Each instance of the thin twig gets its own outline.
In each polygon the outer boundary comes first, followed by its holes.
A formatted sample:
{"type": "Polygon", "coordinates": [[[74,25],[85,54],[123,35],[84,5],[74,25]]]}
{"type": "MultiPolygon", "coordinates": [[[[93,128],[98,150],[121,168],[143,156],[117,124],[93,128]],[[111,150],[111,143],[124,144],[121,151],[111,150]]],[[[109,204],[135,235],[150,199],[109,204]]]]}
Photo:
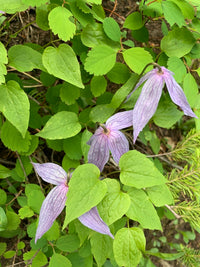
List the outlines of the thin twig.
{"type": "MultiPolygon", "coordinates": [[[[29,74],[25,72],[19,72],[29,77],[30,78],[31,78],[41,84],[42,84],[42,82],[36,78],[29,74]]],[[[10,69],[7,71],[19,71],[17,69],[11,66],[10,65],[10,69]]]]}
{"type": "Polygon", "coordinates": [[[42,84],[38,84],[40,85],[35,85],[23,86],[25,88],[35,88],[42,87],[44,85],[42,84]]]}
{"type": "Polygon", "coordinates": [[[15,164],[16,163],[12,162],[2,159],[0,159],[0,163],[6,164],[9,165],[15,166],[15,164]]]}
{"type": "Polygon", "coordinates": [[[22,162],[20,157],[18,153],[16,152],[17,157],[19,161],[21,167],[23,171],[25,177],[28,182],[28,177],[25,170],[22,162]]]}
{"type": "MultiPolygon", "coordinates": [[[[35,172],[35,168],[34,167],[35,174],[37,178],[38,182],[43,193],[44,193],[44,189],[43,189],[41,181],[36,171],[35,172]]],[[[33,163],[33,162],[30,156],[29,155],[30,162],[33,163]]]]}
{"type": "Polygon", "coordinates": [[[115,11],[117,6],[117,0],[115,0],[115,3],[113,9],[110,14],[109,16],[110,18],[115,11]]]}
{"type": "Polygon", "coordinates": [[[165,207],[170,210],[177,219],[180,219],[182,217],[176,213],[172,208],[173,207],[168,206],[170,205],[165,204],[165,207]]]}
{"type": "Polygon", "coordinates": [[[15,198],[16,200],[17,198],[23,191],[24,190],[20,190],[11,201],[6,204],[6,206],[9,206],[13,201],[14,203],[15,198]]]}

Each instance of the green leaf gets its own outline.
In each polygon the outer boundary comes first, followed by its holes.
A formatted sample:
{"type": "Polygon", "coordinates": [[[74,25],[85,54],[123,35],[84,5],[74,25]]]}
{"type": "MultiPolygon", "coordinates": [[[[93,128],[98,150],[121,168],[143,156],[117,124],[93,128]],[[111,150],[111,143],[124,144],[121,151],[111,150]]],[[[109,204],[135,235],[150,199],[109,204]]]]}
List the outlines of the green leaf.
{"type": "Polygon", "coordinates": [[[7,85],[0,85],[0,110],[3,114],[17,129],[21,133],[23,137],[25,137],[28,126],[29,116],[29,110],[30,106],[28,98],[24,91],[22,90],[17,82],[13,81],[8,81],[7,85]]]}
{"type": "Polygon", "coordinates": [[[2,189],[0,189],[0,205],[4,205],[5,204],[7,200],[7,196],[6,192],[2,189]]]}
{"type": "Polygon", "coordinates": [[[6,212],[7,220],[7,224],[6,231],[10,231],[15,230],[17,229],[20,223],[20,219],[18,215],[15,212],[9,211],[6,212]]]}
{"type": "Polygon", "coordinates": [[[11,170],[7,168],[0,164],[0,179],[3,179],[8,177],[11,176],[11,170]]]}
{"type": "Polygon", "coordinates": [[[66,172],[72,168],[75,168],[79,166],[80,165],[80,161],[78,160],[74,160],[70,159],[67,155],[65,155],[62,160],[62,166],[65,170],[66,172]]]}
{"type": "Polygon", "coordinates": [[[136,73],[140,74],[146,65],[152,62],[153,62],[153,60],[151,54],[143,48],[139,47],[135,47],[128,49],[123,52],[123,57],[127,65],[136,73]]]}
{"type": "Polygon", "coordinates": [[[50,140],[59,139],[63,139],[71,137],[77,134],[81,129],[81,125],[79,124],[77,115],[75,113],[66,111],[61,111],[52,116],[47,122],[41,132],[40,131],[37,135],[46,139],[52,139],[50,140]]]}
{"type": "Polygon", "coordinates": [[[84,85],[82,84],[79,64],[75,54],[73,50],[69,45],[65,44],[61,44],[58,48],[51,47],[47,47],[44,51],[42,58],[43,63],[48,72],[56,77],[57,77],[78,87],[83,88],[84,88],[84,85]]]}
{"type": "Polygon", "coordinates": [[[5,80],[4,75],[7,74],[7,70],[5,65],[3,65],[8,63],[7,52],[7,51],[4,45],[0,42],[0,56],[1,54],[0,63],[0,84],[5,82],[5,80]]]}
{"type": "Polygon", "coordinates": [[[88,3],[92,3],[97,5],[101,5],[102,4],[102,0],[84,0],[88,3]]]}
{"type": "Polygon", "coordinates": [[[28,46],[24,45],[14,45],[16,46],[12,46],[8,51],[8,53],[9,65],[15,68],[19,71],[22,72],[26,72],[31,71],[34,69],[40,69],[45,71],[44,67],[42,63],[42,54],[28,46]]]}
{"type": "Polygon", "coordinates": [[[162,253],[158,252],[146,251],[145,253],[148,255],[156,256],[156,257],[166,260],[166,261],[175,260],[183,256],[184,254],[184,252],[174,253],[162,253]]]}
{"type": "Polygon", "coordinates": [[[71,84],[64,82],[61,87],[60,90],[60,97],[62,101],[68,105],[71,105],[75,103],[76,101],[80,96],[80,88],[77,87],[71,84]]]}
{"type": "Polygon", "coordinates": [[[72,252],[78,249],[80,245],[80,241],[77,235],[75,234],[69,234],[64,236],[63,236],[58,239],[56,243],[56,247],[62,251],[67,252],[72,252]]]}
{"type": "Polygon", "coordinates": [[[185,65],[182,60],[177,57],[171,57],[168,59],[167,66],[168,64],[168,69],[172,71],[175,74],[174,77],[177,82],[180,83],[184,80],[183,79],[187,72],[186,69],[185,65]]]}
{"type": "Polygon", "coordinates": [[[50,228],[44,235],[44,236],[48,241],[57,240],[59,238],[60,234],[60,224],[56,221],[55,220],[53,224],[50,228]]]}
{"type": "Polygon", "coordinates": [[[87,162],[87,157],[90,147],[87,143],[91,137],[92,135],[93,134],[86,129],[82,134],[81,141],[81,147],[85,162],[87,162]]]}
{"type": "Polygon", "coordinates": [[[162,4],[163,12],[164,12],[164,16],[168,23],[172,26],[176,23],[179,27],[181,27],[185,25],[185,22],[184,17],[180,9],[176,4],[171,1],[164,1],[160,4],[162,4]]]}
{"type": "Polygon", "coordinates": [[[109,225],[121,218],[128,210],[130,205],[130,198],[128,194],[121,191],[120,190],[120,185],[118,181],[116,180],[107,178],[104,181],[107,185],[108,190],[105,196],[101,202],[99,203],[98,208],[100,214],[103,220],[109,225]]]}
{"type": "Polygon", "coordinates": [[[72,15],[72,14],[69,10],[64,7],[60,6],[57,7],[50,11],[49,16],[48,16],[50,28],[51,28],[54,34],[58,34],[59,38],[66,42],[72,38],[76,31],[76,27],[74,23],[69,19],[72,15]]]}
{"type": "Polygon", "coordinates": [[[108,79],[112,82],[116,83],[117,84],[124,84],[130,77],[130,72],[127,66],[126,65],[119,62],[116,62],[114,66],[107,74],[108,79]]]}
{"type": "Polygon", "coordinates": [[[126,28],[133,30],[137,30],[143,27],[144,23],[142,19],[142,14],[138,12],[134,12],[127,16],[127,17],[124,23],[123,27],[126,28]]]}
{"type": "Polygon", "coordinates": [[[7,245],[6,243],[2,242],[0,242],[0,256],[6,251],[7,245]]]}
{"type": "Polygon", "coordinates": [[[192,48],[195,43],[195,40],[191,32],[185,28],[176,28],[171,31],[169,31],[168,35],[164,36],[162,40],[161,41],[161,49],[166,53],[168,57],[177,57],[179,58],[185,55],[190,52],[192,48]]]}
{"type": "Polygon", "coordinates": [[[25,207],[20,208],[18,212],[19,214],[20,219],[29,218],[33,216],[34,214],[33,210],[28,206],[23,206],[25,207]]]}
{"type": "Polygon", "coordinates": [[[90,113],[90,119],[94,122],[96,123],[97,122],[103,123],[114,113],[115,109],[116,108],[114,108],[109,104],[101,104],[103,105],[98,105],[93,108],[90,113]]]}
{"type": "Polygon", "coordinates": [[[141,42],[148,42],[149,38],[149,33],[148,29],[144,26],[143,27],[137,30],[132,30],[131,35],[133,36],[134,40],[141,42]]]}
{"type": "Polygon", "coordinates": [[[45,4],[49,1],[45,0],[36,0],[38,1],[32,0],[21,0],[23,4],[26,4],[33,7],[43,5],[41,4],[45,4]]]}
{"type": "Polygon", "coordinates": [[[107,83],[106,78],[105,80],[104,76],[93,76],[93,77],[90,84],[92,93],[95,97],[97,97],[101,95],[106,91],[107,83]]]}
{"type": "Polygon", "coordinates": [[[126,153],[121,157],[119,162],[119,166],[121,170],[120,177],[121,182],[126,185],[131,186],[138,188],[143,188],[150,187],[156,185],[164,184],[167,181],[164,177],[158,170],[155,166],[154,163],[143,154],[135,150],[133,150],[126,153]]]}
{"type": "Polygon", "coordinates": [[[107,36],[112,40],[118,42],[120,41],[121,33],[120,28],[117,22],[111,17],[108,17],[103,20],[103,28],[107,36]]]}
{"type": "MultiPolygon", "coordinates": [[[[46,255],[41,251],[40,250],[34,258],[33,256],[33,258],[32,262],[31,267],[35,267],[42,266],[46,265],[48,262],[46,255]]],[[[33,254],[35,255],[37,253],[33,254]]]]}
{"type": "Polygon", "coordinates": [[[18,130],[11,124],[7,121],[3,124],[3,125],[1,129],[1,139],[4,145],[13,151],[18,151],[19,153],[23,152],[27,152],[29,150],[31,137],[29,133],[27,131],[24,139],[18,130]]]}
{"type": "Polygon", "coordinates": [[[98,45],[106,45],[111,47],[114,49],[120,49],[120,47],[119,43],[117,43],[109,39],[104,32],[103,27],[103,25],[99,23],[95,23],[94,25],[88,24],[87,27],[84,28],[81,34],[81,40],[84,45],[88,47],[94,47],[98,45]]]}
{"type": "Polygon", "coordinates": [[[56,266],[63,267],[71,267],[72,265],[70,261],[64,256],[60,254],[56,253],[54,253],[51,258],[49,263],[49,267],[58,267],[56,266]]]}
{"type": "Polygon", "coordinates": [[[44,31],[45,31],[49,30],[48,17],[49,12],[48,7],[49,6],[45,4],[41,6],[36,8],[36,24],[44,31]]]}
{"type": "Polygon", "coordinates": [[[157,213],[153,205],[144,191],[140,189],[132,188],[128,193],[131,199],[131,204],[129,209],[126,214],[129,218],[140,223],[143,228],[145,228],[155,230],[162,230],[162,227],[157,213]]]}
{"type": "Polygon", "coordinates": [[[132,74],[125,84],[123,84],[123,86],[117,90],[112,99],[110,105],[114,108],[116,109],[120,107],[120,106],[125,100],[127,96],[132,90],[134,87],[137,80],[138,76],[137,74],[132,74]]]}
{"type": "Polygon", "coordinates": [[[10,14],[15,14],[13,13],[24,11],[24,10],[28,9],[29,5],[25,4],[23,4],[21,0],[11,0],[3,1],[5,0],[0,0],[0,2],[1,10],[2,10],[7,13],[10,14]]]}
{"type": "Polygon", "coordinates": [[[81,143],[81,139],[80,135],[76,135],[76,136],[63,140],[63,148],[67,156],[71,159],[76,160],[80,160],[82,156],[81,143]]]}
{"type": "Polygon", "coordinates": [[[155,206],[160,207],[166,205],[164,204],[168,204],[169,205],[174,203],[174,200],[172,195],[167,185],[156,185],[158,186],[149,187],[151,188],[146,188],[145,192],[146,191],[150,199],[153,203],[155,206]]]}
{"type": "Polygon", "coordinates": [[[36,190],[32,190],[27,196],[27,203],[30,208],[35,212],[38,214],[39,214],[41,206],[45,198],[42,192],[43,191],[36,190]]]}
{"type": "Polygon", "coordinates": [[[187,73],[183,81],[183,86],[184,92],[189,103],[191,107],[195,107],[196,101],[197,103],[198,87],[197,83],[191,73],[187,73]]]}
{"type": "Polygon", "coordinates": [[[183,115],[183,112],[178,110],[176,105],[172,102],[171,98],[167,95],[163,95],[163,96],[160,101],[157,109],[155,115],[154,113],[153,119],[154,123],[160,127],[166,128],[168,129],[172,127],[176,122],[180,120],[180,119],[183,115]]]}
{"type": "Polygon", "coordinates": [[[107,188],[106,184],[102,181],[99,180],[100,171],[95,165],[91,164],[85,164],[78,167],[73,173],[69,183],[69,189],[67,194],[66,209],[66,215],[64,224],[63,228],[65,228],[69,222],[80,216],[88,211],[93,207],[97,205],[103,198],[106,192],[107,188]],[[87,182],[85,182],[86,180],[87,178],[87,182]]]}
{"type": "Polygon", "coordinates": [[[85,69],[91,74],[93,74],[97,76],[99,75],[103,75],[110,71],[112,69],[115,64],[116,58],[116,51],[111,48],[111,47],[104,45],[100,45],[95,47],[90,51],[89,52],[85,62],[85,69]]]}
{"type": "Polygon", "coordinates": [[[8,222],[7,217],[3,208],[1,206],[0,208],[0,231],[4,231],[6,228],[8,222]]]}
{"type": "Polygon", "coordinates": [[[173,2],[179,7],[185,19],[193,19],[195,14],[195,10],[193,6],[189,3],[184,0],[170,0],[173,2]]]}
{"type": "Polygon", "coordinates": [[[8,251],[6,251],[3,256],[4,256],[5,259],[9,259],[13,257],[14,257],[14,256],[16,253],[16,251],[12,250],[8,251]]]}
{"type": "Polygon", "coordinates": [[[91,251],[97,263],[97,266],[103,266],[103,265],[108,257],[109,259],[111,252],[112,254],[112,245],[113,241],[109,236],[100,234],[99,233],[95,233],[91,236],[90,240],[91,246],[91,251]]]}
{"type": "Polygon", "coordinates": [[[94,24],[94,19],[91,13],[92,13],[92,9],[91,11],[90,7],[88,12],[84,12],[81,8],[80,3],[80,1],[76,2],[71,2],[70,5],[70,9],[73,14],[74,18],[80,22],[83,26],[84,27],[85,27],[90,24],[94,24]]]}
{"type": "Polygon", "coordinates": [[[134,236],[134,228],[123,228],[119,230],[115,236],[114,242],[113,245],[114,256],[116,261],[119,266],[130,267],[136,267],[140,261],[142,254],[136,244],[134,236]]]}

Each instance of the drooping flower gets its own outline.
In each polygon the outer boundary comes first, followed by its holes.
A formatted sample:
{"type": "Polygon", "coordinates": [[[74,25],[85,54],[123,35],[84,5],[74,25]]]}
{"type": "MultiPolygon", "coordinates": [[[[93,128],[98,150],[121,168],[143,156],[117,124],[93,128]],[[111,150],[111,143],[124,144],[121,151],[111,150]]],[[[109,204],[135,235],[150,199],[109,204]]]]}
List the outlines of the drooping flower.
{"type": "MultiPolygon", "coordinates": [[[[154,114],[157,108],[162,92],[165,83],[172,101],[182,109],[185,115],[197,118],[197,117],[192,110],[181,87],[175,80],[173,76],[173,72],[170,71],[164,67],[157,67],[150,71],[143,76],[139,81],[134,89],[134,91],[144,82],[145,82],[140,95],[137,101],[133,110],[132,116],[133,120],[133,139],[135,143],[137,137],[142,130],[154,114]]],[[[133,93],[132,92],[128,97],[133,93]]]]}
{"type": "MultiPolygon", "coordinates": [[[[52,163],[46,163],[42,164],[36,163],[32,163],[35,170],[42,179],[47,182],[56,185],[49,193],[43,202],[40,212],[38,225],[35,238],[35,243],[41,238],[43,234],[49,230],[53,223],[62,211],[64,209],[67,198],[68,187],[67,182],[67,174],[62,167],[56,164],[52,163]]],[[[105,223],[101,218],[98,213],[97,207],[93,207],[92,209],[84,214],[78,218],[82,224],[89,228],[93,230],[110,236],[114,238],[110,231],[109,227],[105,223]]]]}
{"type": "Polygon", "coordinates": [[[132,126],[132,110],[130,111],[126,111],[117,113],[109,118],[106,122],[106,124],[101,125],[95,132],[88,142],[90,149],[88,153],[88,162],[94,164],[102,171],[105,165],[109,158],[109,151],[111,151],[113,157],[117,165],[121,156],[129,150],[129,145],[128,141],[123,133],[118,130],[131,126],[132,126]]]}

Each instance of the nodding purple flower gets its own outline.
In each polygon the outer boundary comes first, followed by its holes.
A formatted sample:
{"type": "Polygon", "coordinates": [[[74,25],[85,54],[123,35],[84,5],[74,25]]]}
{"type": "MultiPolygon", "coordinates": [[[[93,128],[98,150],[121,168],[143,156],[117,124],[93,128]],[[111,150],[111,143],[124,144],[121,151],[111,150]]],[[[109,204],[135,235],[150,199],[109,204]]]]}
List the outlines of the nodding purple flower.
{"type": "MultiPolygon", "coordinates": [[[[162,92],[165,83],[172,101],[182,109],[185,115],[197,118],[197,117],[191,109],[189,104],[183,91],[179,84],[177,83],[173,77],[173,73],[164,67],[157,67],[150,71],[143,76],[139,81],[134,89],[135,90],[144,82],[145,82],[140,95],[137,101],[133,110],[132,116],[133,120],[133,132],[134,130],[133,137],[135,143],[137,137],[142,130],[154,114],[157,108],[162,92]]],[[[127,97],[129,98],[132,93],[127,97]]]]}
{"type": "MultiPolygon", "coordinates": [[[[49,230],[53,223],[62,211],[64,209],[67,198],[68,187],[67,182],[68,177],[66,173],[63,168],[56,164],[52,163],[46,163],[42,164],[36,163],[32,163],[35,170],[42,179],[47,182],[56,185],[49,193],[43,202],[40,212],[38,225],[35,238],[35,243],[41,238],[43,234],[49,230]]],[[[110,231],[109,227],[105,223],[101,218],[96,207],[93,207],[91,210],[82,215],[78,218],[82,224],[91,229],[100,233],[109,235],[110,237],[114,238],[110,231]]]]}
{"type": "Polygon", "coordinates": [[[130,111],[126,111],[117,113],[109,118],[106,122],[106,124],[101,125],[95,132],[88,142],[89,145],[91,145],[88,154],[88,162],[94,164],[102,171],[109,158],[109,151],[111,151],[114,160],[118,164],[121,156],[129,150],[129,145],[128,141],[123,133],[118,130],[128,127],[133,125],[132,119],[132,110],[130,111]]]}

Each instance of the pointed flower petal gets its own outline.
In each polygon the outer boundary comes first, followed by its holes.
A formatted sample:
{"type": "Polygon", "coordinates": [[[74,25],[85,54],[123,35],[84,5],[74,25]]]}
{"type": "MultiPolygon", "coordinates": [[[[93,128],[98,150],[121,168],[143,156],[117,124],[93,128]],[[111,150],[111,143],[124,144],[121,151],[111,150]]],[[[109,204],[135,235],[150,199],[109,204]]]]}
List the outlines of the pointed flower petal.
{"type": "Polygon", "coordinates": [[[88,153],[88,163],[92,163],[94,164],[102,171],[105,165],[109,158],[108,138],[108,136],[103,133],[99,135],[94,135],[94,137],[91,144],[90,149],[88,153]]]}
{"type": "Polygon", "coordinates": [[[184,114],[189,116],[197,118],[197,117],[193,111],[192,110],[181,87],[180,86],[176,81],[170,74],[168,70],[166,68],[162,67],[165,73],[165,76],[164,76],[167,88],[171,98],[173,102],[177,105],[183,110],[184,114]]]}
{"type": "Polygon", "coordinates": [[[154,75],[155,75],[155,69],[152,70],[148,72],[143,76],[141,77],[139,81],[136,85],[132,91],[127,97],[125,102],[127,102],[127,101],[136,89],[139,88],[140,85],[154,75]]]}
{"type": "Polygon", "coordinates": [[[109,227],[107,225],[101,218],[98,212],[97,207],[93,207],[93,208],[78,218],[82,224],[91,229],[102,234],[108,235],[112,238],[114,239],[114,237],[110,231],[109,227]]]}
{"type": "Polygon", "coordinates": [[[109,148],[116,163],[118,164],[121,156],[125,153],[129,151],[129,145],[128,141],[123,133],[119,131],[111,131],[110,133],[108,142],[109,148]]]}
{"type": "Polygon", "coordinates": [[[45,163],[41,164],[37,163],[32,163],[35,169],[35,170],[42,179],[47,182],[55,185],[59,185],[65,183],[67,178],[67,175],[63,168],[56,164],[52,163],[45,163]]]}
{"type": "Polygon", "coordinates": [[[106,127],[113,130],[118,130],[126,128],[132,126],[132,110],[128,111],[126,111],[117,113],[109,118],[106,123],[106,127]]]}
{"type": "Polygon", "coordinates": [[[64,208],[67,197],[66,196],[68,189],[68,188],[65,184],[61,184],[61,185],[54,187],[49,193],[43,202],[40,212],[38,225],[35,238],[35,242],[36,244],[37,240],[41,238],[43,234],[49,230],[56,218],[57,218],[64,208]]]}
{"type": "Polygon", "coordinates": [[[136,141],[137,137],[142,130],[151,118],[155,112],[157,108],[162,92],[163,84],[164,86],[164,81],[162,75],[155,75],[153,76],[147,80],[143,87],[140,95],[137,101],[133,110],[133,118],[134,138],[134,142],[136,141]]]}

